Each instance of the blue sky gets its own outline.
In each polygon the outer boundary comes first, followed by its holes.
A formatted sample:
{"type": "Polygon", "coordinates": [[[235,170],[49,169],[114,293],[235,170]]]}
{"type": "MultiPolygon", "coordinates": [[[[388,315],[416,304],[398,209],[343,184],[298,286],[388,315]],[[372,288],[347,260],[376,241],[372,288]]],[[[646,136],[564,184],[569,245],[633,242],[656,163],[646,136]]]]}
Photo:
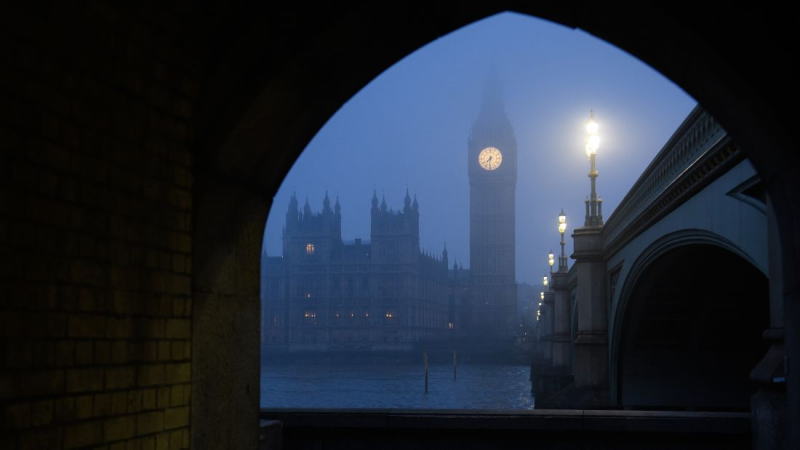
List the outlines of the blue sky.
{"type": "Polygon", "coordinates": [[[555,220],[562,207],[568,215],[569,229],[583,224],[584,200],[589,193],[588,162],[583,150],[584,124],[591,108],[601,126],[602,143],[598,153],[598,192],[604,201],[604,217],[608,217],[653,157],[696,104],[685,92],[641,61],[587,33],[528,16],[504,12],[474,23],[431,42],[396,63],[368,84],[340,108],[317,133],[292,168],[275,197],[265,228],[264,250],[270,255],[280,255],[285,212],[292,192],[296,192],[301,205],[307,196],[313,210],[319,210],[326,190],[341,201],[343,239],[369,238],[369,204],[374,188],[394,210],[401,207],[406,188],[417,195],[420,205],[421,246],[430,252],[440,252],[446,242],[451,261],[469,265],[467,137],[479,110],[483,84],[489,71],[496,71],[504,86],[506,111],[514,129],[518,148],[518,172],[516,223],[517,281],[538,284],[547,270],[546,252],[559,249],[555,220]]]}

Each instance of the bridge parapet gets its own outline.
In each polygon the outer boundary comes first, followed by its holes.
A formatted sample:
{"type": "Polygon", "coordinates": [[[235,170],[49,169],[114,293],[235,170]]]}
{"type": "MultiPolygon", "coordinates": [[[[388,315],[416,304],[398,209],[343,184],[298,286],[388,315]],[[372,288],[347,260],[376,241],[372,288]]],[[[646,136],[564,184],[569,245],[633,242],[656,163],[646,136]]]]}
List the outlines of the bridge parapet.
{"type": "Polygon", "coordinates": [[[708,153],[717,148],[728,135],[712,116],[698,106],[688,116],[644,171],[631,189],[611,215],[603,228],[603,239],[607,248],[619,247],[618,239],[623,238],[628,239],[634,236],[628,232],[641,216],[691,167],[708,153]]]}

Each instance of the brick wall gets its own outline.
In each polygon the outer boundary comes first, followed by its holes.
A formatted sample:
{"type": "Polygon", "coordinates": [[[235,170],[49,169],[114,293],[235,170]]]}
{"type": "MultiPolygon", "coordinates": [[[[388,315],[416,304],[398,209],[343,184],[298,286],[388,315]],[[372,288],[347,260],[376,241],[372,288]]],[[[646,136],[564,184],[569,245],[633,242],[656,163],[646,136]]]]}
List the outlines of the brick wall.
{"type": "Polygon", "coordinates": [[[2,448],[42,448],[171,449],[188,447],[191,397],[192,313],[192,158],[190,153],[192,108],[197,88],[189,55],[163,44],[167,28],[101,4],[89,3],[78,8],[66,3],[46,9],[4,12],[0,58],[0,207],[0,411],[2,448]]]}

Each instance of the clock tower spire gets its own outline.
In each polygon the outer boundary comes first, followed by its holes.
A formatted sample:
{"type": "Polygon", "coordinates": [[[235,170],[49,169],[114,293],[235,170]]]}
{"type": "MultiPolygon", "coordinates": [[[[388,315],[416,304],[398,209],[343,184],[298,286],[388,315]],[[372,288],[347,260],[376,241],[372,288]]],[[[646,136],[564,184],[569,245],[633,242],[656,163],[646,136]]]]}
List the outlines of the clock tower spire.
{"type": "Polygon", "coordinates": [[[496,76],[490,76],[486,83],[479,112],[471,130],[467,145],[468,169],[470,192],[470,238],[471,322],[469,326],[473,336],[491,337],[495,342],[504,341],[509,342],[516,328],[515,229],[515,193],[517,170],[517,149],[513,129],[505,111],[502,86],[496,76]]]}

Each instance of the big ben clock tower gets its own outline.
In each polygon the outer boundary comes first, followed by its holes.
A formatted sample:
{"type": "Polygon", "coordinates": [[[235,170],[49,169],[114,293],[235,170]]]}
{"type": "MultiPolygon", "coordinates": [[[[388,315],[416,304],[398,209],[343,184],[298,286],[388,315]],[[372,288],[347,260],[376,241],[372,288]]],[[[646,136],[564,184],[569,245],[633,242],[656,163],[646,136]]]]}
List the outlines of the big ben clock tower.
{"type": "Polygon", "coordinates": [[[470,265],[471,283],[470,334],[494,340],[504,340],[513,336],[516,313],[515,246],[515,191],[517,171],[517,149],[513,130],[505,112],[500,84],[491,82],[487,85],[479,114],[473,125],[468,142],[468,167],[470,190],[470,265]]]}

